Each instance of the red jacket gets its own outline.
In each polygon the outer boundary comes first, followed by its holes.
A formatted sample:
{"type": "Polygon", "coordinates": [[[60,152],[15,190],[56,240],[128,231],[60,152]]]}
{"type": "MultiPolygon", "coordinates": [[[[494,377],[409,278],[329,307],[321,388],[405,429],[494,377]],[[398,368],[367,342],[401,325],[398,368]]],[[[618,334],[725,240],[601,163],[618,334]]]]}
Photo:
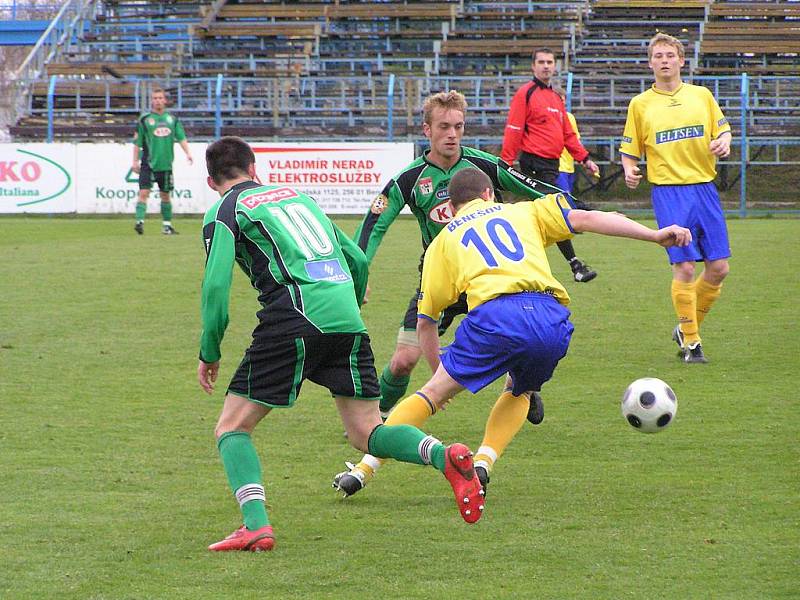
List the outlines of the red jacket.
{"type": "Polygon", "coordinates": [[[505,129],[501,157],[506,163],[513,164],[521,150],[543,158],[558,159],[565,147],[577,162],[582,162],[590,155],[580,142],[567,119],[565,105],[557,93],[535,78],[530,82],[524,85],[516,92],[512,100],[505,129]],[[533,86],[533,92],[528,93],[533,86]]]}

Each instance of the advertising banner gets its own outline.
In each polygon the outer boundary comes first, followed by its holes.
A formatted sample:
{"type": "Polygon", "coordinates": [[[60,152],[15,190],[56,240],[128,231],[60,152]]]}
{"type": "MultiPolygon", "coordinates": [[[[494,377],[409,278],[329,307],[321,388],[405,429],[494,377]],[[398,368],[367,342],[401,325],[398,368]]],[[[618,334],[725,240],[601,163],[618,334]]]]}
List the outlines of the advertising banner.
{"type": "MultiPolygon", "coordinates": [[[[104,144],[82,143],[76,145],[77,159],[77,212],[82,213],[134,213],[139,191],[139,176],[132,171],[133,157],[133,144],[108,143],[104,144]]],[[[190,143],[190,151],[194,159],[194,165],[189,165],[183,150],[176,144],[174,150],[173,172],[174,188],[171,197],[174,214],[203,213],[212,202],[213,191],[207,187],[204,155],[206,143],[190,143]]],[[[153,187],[148,197],[148,212],[160,212],[160,200],[157,183],[153,183],[153,187]]]]}
{"type": "Polygon", "coordinates": [[[0,213],[75,213],[75,155],[74,146],[67,144],[57,144],[35,143],[33,144],[0,144],[0,213]]]}
{"type": "MultiPolygon", "coordinates": [[[[98,214],[134,214],[139,192],[139,179],[132,169],[133,143],[80,143],[76,144],[0,144],[0,213],[20,213],[25,212],[98,214]]],[[[364,214],[388,181],[414,159],[414,145],[410,143],[357,143],[295,144],[253,142],[251,146],[255,152],[257,180],[266,185],[288,187],[312,195],[327,214],[364,214]]],[[[218,198],[218,194],[208,187],[205,160],[206,143],[189,143],[194,164],[190,166],[181,148],[176,143],[173,167],[174,190],[171,195],[174,214],[203,214],[218,198]]],[[[158,185],[154,184],[148,199],[148,212],[157,213],[161,209],[158,185]]]]}
{"type": "Polygon", "coordinates": [[[414,145],[410,143],[341,143],[309,144],[253,143],[252,147],[256,156],[256,169],[259,180],[266,185],[278,185],[290,187],[314,197],[322,209],[329,214],[363,214],[367,212],[371,203],[389,180],[414,159],[414,145]]]}

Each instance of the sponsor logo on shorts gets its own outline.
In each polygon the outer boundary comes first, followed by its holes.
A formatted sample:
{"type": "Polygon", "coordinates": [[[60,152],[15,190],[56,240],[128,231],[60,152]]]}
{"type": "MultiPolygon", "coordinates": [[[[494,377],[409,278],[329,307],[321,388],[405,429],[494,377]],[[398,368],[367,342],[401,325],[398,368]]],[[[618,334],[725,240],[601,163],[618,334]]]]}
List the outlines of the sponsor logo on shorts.
{"type": "Polygon", "coordinates": [[[419,180],[418,188],[421,194],[428,195],[433,193],[433,185],[432,178],[428,177],[419,180]]]}
{"type": "Polygon", "coordinates": [[[664,131],[656,132],[655,136],[656,144],[667,143],[692,138],[704,137],[704,125],[693,125],[664,131]]]}
{"type": "Polygon", "coordinates": [[[310,261],[305,264],[307,274],[313,279],[317,281],[327,281],[337,283],[343,283],[351,280],[350,276],[346,273],[337,258],[332,260],[314,261],[310,261]]]}
{"type": "Polygon", "coordinates": [[[292,189],[284,187],[271,190],[267,192],[251,195],[240,201],[243,205],[251,210],[262,204],[282,201],[289,198],[296,197],[298,194],[292,189]]]}
{"type": "Polygon", "coordinates": [[[442,224],[448,224],[452,219],[454,217],[448,200],[435,206],[430,211],[428,217],[434,222],[442,224]]]}
{"type": "Polygon", "coordinates": [[[378,215],[382,214],[388,206],[388,199],[386,195],[380,193],[373,201],[370,208],[371,213],[378,215]]]}

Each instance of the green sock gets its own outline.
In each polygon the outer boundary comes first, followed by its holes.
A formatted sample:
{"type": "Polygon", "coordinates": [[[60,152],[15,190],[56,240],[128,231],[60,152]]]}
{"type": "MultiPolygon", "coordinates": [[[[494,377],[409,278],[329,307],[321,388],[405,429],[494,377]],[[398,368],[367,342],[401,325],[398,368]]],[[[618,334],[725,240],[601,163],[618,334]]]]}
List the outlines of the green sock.
{"type": "Polygon", "coordinates": [[[255,530],[270,524],[266,510],[264,489],[262,483],[262,473],[259,459],[249,434],[241,431],[232,431],[224,434],[217,440],[217,445],[230,486],[240,505],[245,527],[249,530],[255,530]]]}
{"type": "Polygon", "coordinates": [[[161,202],[161,212],[163,221],[169,222],[172,218],[172,206],[171,202],[161,202]]]}
{"type": "Polygon", "coordinates": [[[137,202],[135,212],[135,217],[137,221],[144,221],[146,213],[146,207],[147,209],[146,203],[137,202]]]}
{"type": "Polygon", "coordinates": [[[398,461],[422,465],[431,464],[443,473],[445,466],[445,449],[442,443],[435,438],[410,425],[382,425],[373,430],[368,442],[369,454],[379,458],[392,458],[398,461]]]}
{"type": "Polygon", "coordinates": [[[380,379],[381,396],[380,405],[381,412],[386,412],[393,408],[396,403],[405,396],[410,379],[409,375],[399,376],[392,375],[388,363],[382,373],[380,379]]]}

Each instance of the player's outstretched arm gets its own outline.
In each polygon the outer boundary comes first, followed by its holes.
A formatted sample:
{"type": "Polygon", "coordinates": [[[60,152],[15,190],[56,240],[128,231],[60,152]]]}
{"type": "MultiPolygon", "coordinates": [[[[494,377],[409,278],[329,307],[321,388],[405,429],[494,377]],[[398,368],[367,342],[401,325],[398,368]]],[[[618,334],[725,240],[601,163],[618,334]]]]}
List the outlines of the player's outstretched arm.
{"type": "Polygon", "coordinates": [[[598,211],[571,210],[567,217],[573,229],[578,232],[589,232],[653,242],[665,247],[676,246],[686,246],[691,242],[692,238],[691,232],[685,228],[673,225],[657,230],[649,228],[618,213],[614,213],[598,211]]]}

